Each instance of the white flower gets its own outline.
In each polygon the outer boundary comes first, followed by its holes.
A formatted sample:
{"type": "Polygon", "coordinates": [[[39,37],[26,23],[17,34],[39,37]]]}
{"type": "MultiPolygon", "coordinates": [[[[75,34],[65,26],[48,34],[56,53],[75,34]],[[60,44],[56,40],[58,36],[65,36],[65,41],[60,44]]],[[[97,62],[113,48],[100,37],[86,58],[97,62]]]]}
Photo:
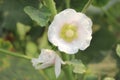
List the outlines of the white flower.
{"type": "Polygon", "coordinates": [[[65,64],[62,60],[53,50],[43,49],[42,48],[41,53],[38,58],[33,58],[32,61],[33,65],[35,68],[36,69],[43,69],[53,65],[55,65],[55,73],[56,77],[58,77],[61,71],[61,64],[65,64]]]}
{"type": "Polygon", "coordinates": [[[78,12],[74,11],[76,10],[70,9],[66,9],[55,16],[53,21],[49,27],[48,32],[48,38],[50,42],[56,46],[58,46],[58,48],[59,50],[69,54],[73,54],[78,52],[79,48],[81,50],[85,50],[90,44],[90,42],[92,38],[92,23],[91,19],[86,16],[85,14],[78,12]]]}

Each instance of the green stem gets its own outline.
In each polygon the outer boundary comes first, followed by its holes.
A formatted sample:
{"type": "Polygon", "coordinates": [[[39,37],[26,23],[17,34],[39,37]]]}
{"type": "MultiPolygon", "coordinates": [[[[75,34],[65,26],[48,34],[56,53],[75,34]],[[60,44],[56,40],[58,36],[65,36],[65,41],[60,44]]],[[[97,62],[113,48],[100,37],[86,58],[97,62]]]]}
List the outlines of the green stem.
{"type": "Polygon", "coordinates": [[[70,8],[70,0],[65,0],[66,8],[70,8]]]}
{"type": "Polygon", "coordinates": [[[73,74],[72,71],[72,66],[68,66],[68,64],[64,69],[65,75],[67,76],[67,80],[74,80],[73,74]]]}
{"type": "MultiPolygon", "coordinates": [[[[67,65],[63,68],[64,70],[66,77],[67,75],[68,80],[74,80],[74,77],[72,71],[72,66],[71,65],[67,65]]],[[[64,53],[61,55],[63,56],[63,60],[68,61],[70,60],[70,56],[64,53]]]]}
{"type": "Polygon", "coordinates": [[[54,0],[44,0],[46,5],[50,10],[52,14],[52,20],[53,18],[57,13],[57,12],[54,0]]]}
{"type": "Polygon", "coordinates": [[[9,55],[18,57],[30,60],[31,58],[27,56],[19,54],[20,53],[11,52],[4,49],[0,49],[0,53],[3,54],[8,54],[9,55]]]}
{"type": "Polygon", "coordinates": [[[92,0],[89,0],[82,10],[81,12],[85,13],[92,2],[92,0]]]}
{"type": "Polygon", "coordinates": [[[45,80],[49,80],[44,71],[43,70],[39,70],[40,74],[44,77],[45,80]]]}

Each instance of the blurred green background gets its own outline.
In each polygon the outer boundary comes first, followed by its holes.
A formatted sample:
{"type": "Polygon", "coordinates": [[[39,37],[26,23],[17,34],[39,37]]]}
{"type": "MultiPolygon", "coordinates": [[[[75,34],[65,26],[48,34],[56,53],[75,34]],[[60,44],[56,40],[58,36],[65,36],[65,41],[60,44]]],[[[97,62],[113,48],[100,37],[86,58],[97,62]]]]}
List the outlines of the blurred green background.
{"type": "MultiPolygon", "coordinates": [[[[106,77],[112,77],[116,80],[120,80],[120,55],[119,57],[120,52],[116,53],[116,48],[120,43],[120,0],[93,0],[93,2],[87,10],[86,15],[90,17],[92,19],[93,23],[93,38],[90,47],[88,48],[84,51],[79,51],[79,53],[75,54],[76,59],[81,59],[83,63],[87,66],[88,70],[88,73],[83,76],[85,77],[81,76],[84,74],[78,74],[76,75],[80,78],[77,80],[102,80],[106,77]]],[[[43,32],[45,31],[45,27],[42,27],[34,21],[24,12],[24,8],[27,6],[31,6],[37,9],[41,7],[42,0],[0,0],[0,48],[8,50],[14,52],[18,52],[18,53],[32,57],[37,57],[40,51],[40,49],[44,47],[42,43],[42,41],[41,37],[43,36],[43,32]]],[[[7,55],[1,54],[0,55],[0,80],[52,80],[56,80],[55,78],[50,78],[51,74],[55,74],[50,70],[54,68],[51,68],[45,71],[45,72],[49,77],[49,79],[45,76],[43,76],[44,72],[42,71],[35,70],[32,66],[31,62],[28,60],[23,59],[7,55]]],[[[70,5],[70,7],[80,12],[88,1],[89,0],[71,0],[70,5]]],[[[67,0],[55,0],[58,12],[65,9],[67,6],[67,0]]],[[[63,72],[61,75],[57,80],[63,80],[62,77],[65,77],[63,72]]],[[[44,44],[48,43],[49,42],[45,41],[44,44]]],[[[65,78],[63,79],[66,80],[65,78]]]]}

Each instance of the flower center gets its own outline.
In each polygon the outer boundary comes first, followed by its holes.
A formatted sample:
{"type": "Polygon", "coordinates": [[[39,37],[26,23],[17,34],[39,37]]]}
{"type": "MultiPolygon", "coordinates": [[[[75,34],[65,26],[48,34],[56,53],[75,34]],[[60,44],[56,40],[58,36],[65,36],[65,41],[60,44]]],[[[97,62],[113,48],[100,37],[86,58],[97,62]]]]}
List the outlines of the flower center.
{"type": "Polygon", "coordinates": [[[66,36],[68,37],[72,37],[74,35],[74,31],[70,29],[66,31],[66,36]]]}
{"type": "Polygon", "coordinates": [[[77,27],[73,25],[69,24],[64,24],[61,29],[60,33],[60,37],[67,42],[71,42],[75,39],[77,38],[77,27]]]}

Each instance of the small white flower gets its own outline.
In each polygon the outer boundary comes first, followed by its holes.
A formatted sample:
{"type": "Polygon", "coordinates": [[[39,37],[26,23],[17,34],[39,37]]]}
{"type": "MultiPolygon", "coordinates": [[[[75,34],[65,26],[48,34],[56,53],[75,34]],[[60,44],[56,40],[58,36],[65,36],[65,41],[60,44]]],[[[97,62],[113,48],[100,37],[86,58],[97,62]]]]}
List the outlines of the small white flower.
{"type": "Polygon", "coordinates": [[[62,60],[53,50],[43,49],[42,48],[41,53],[38,58],[33,58],[32,61],[33,65],[35,68],[36,69],[43,69],[53,65],[55,65],[55,73],[56,77],[58,77],[61,71],[61,64],[65,64],[62,60]]]}
{"type": "Polygon", "coordinates": [[[48,38],[50,42],[56,46],[58,46],[58,48],[59,50],[69,54],[73,54],[78,52],[79,48],[81,50],[85,50],[90,44],[90,42],[92,38],[92,23],[91,19],[86,16],[85,14],[78,12],[74,11],[76,10],[70,9],[66,9],[55,16],[53,21],[49,27],[48,32],[48,38]]]}

